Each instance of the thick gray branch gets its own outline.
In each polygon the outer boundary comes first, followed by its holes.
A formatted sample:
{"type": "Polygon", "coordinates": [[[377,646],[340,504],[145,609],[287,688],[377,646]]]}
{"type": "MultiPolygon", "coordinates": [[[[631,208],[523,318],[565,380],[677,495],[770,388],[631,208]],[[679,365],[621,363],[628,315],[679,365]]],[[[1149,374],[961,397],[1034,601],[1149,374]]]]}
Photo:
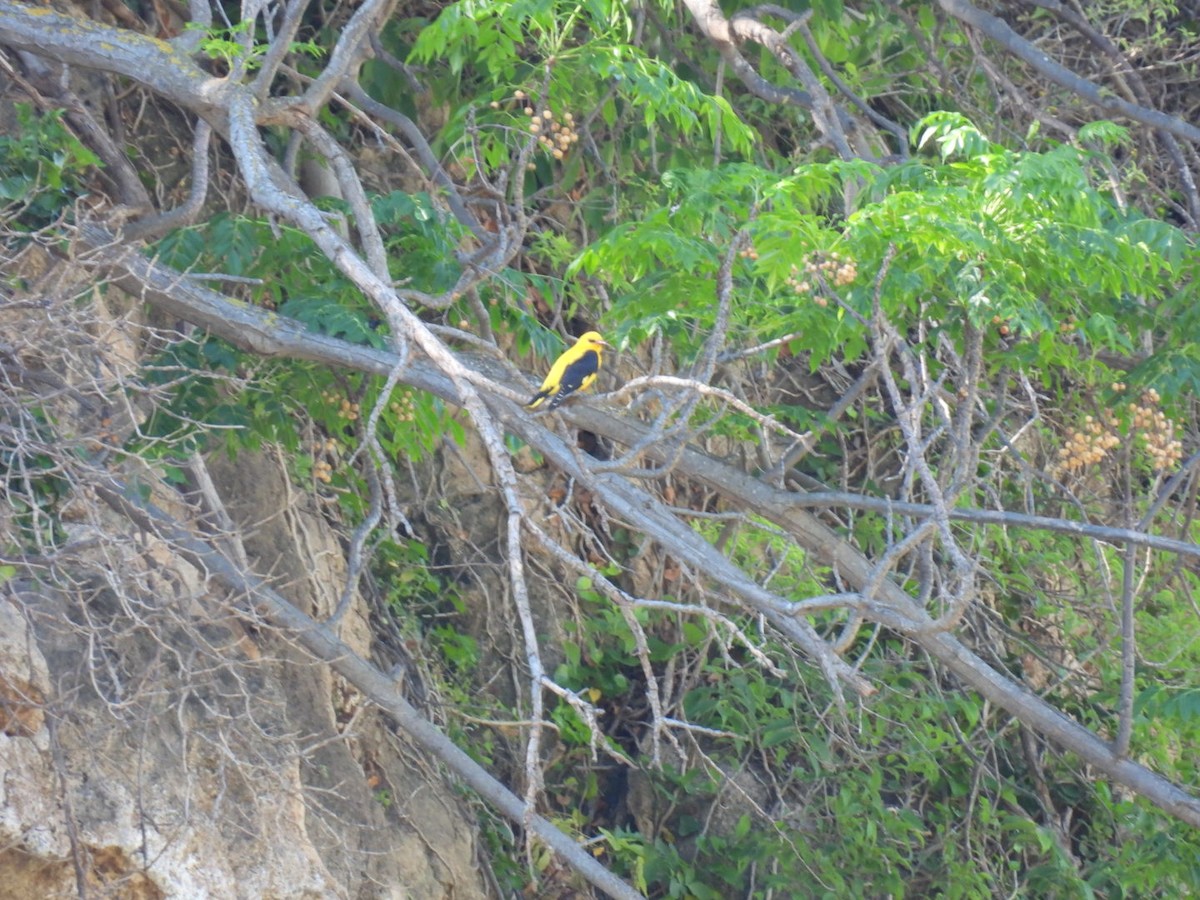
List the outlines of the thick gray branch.
{"type": "Polygon", "coordinates": [[[342,78],[348,76],[357,69],[370,45],[370,34],[379,30],[380,24],[387,19],[395,5],[395,0],[367,0],[357,10],[342,30],[328,62],[320,75],[309,87],[305,95],[304,102],[309,115],[315,117],[318,110],[323,107],[342,78]]]}
{"type": "Polygon", "coordinates": [[[228,82],[210,75],[171,43],[128,30],[109,27],[90,20],[59,15],[46,6],[33,6],[0,0],[0,43],[73,65],[124,76],[153,90],[183,107],[197,111],[209,119],[220,118],[228,82]]]}
{"type": "Polygon", "coordinates": [[[814,98],[806,91],[773,85],[756,72],[738,49],[730,23],[716,4],[710,0],[684,0],[686,6],[702,32],[714,45],[725,62],[753,94],[770,102],[793,105],[811,111],[814,105],[814,98]]]}

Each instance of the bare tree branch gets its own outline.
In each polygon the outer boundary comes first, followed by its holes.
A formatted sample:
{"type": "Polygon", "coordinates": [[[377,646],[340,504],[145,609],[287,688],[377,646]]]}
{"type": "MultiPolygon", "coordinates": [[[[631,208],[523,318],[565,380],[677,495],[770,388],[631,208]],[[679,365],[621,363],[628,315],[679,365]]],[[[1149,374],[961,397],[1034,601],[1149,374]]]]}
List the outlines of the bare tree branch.
{"type": "Polygon", "coordinates": [[[152,87],[156,92],[182,107],[193,110],[207,118],[220,130],[226,92],[233,86],[228,80],[208,74],[172,43],[124,29],[112,28],[90,20],[63,16],[46,8],[0,0],[0,43],[70,64],[124,76],[152,87]]]}
{"type": "Polygon", "coordinates": [[[212,129],[207,121],[198,119],[193,138],[191,184],[188,196],[184,202],[174,209],[133,221],[123,229],[122,237],[130,241],[149,240],[164,235],[171,230],[191,224],[201,212],[209,187],[209,154],[212,129]]]}
{"type": "Polygon", "coordinates": [[[496,238],[484,229],[473,212],[466,206],[456,185],[438,161],[424,136],[410,118],[370,97],[357,82],[344,80],[339,88],[345,96],[380,121],[392,125],[409,141],[417,158],[428,177],[445,191],[447,203],[455,217],[478,237],[490,243],[496,238]]]}
{"type": "Polygon", "coordinates": [[[379,29],[381,23],[386,21],[397,0],[367,0],[355,12],[348,23],[343,27],[328,61],[320,75],[306,91],[303,102],[307,116],[315,118],[316,112],[325,106],[336,87],[344,77],[354,77],[353,73],[361,63],[370,47],[370,35],[379,29]]]}
{"type": "Polygon", "coordinates": [[[1024,61],[1045,77],[1083,98],[1107,113],[1122,115],[1146,125],[1163,130],[1187,141],[1200,142],[1200,129],[1176,117],[1116,97],[1101,87],[1075,73],[1020,36],[1003,20],[974,6],[966,0],[938,0],[941,8],[957,19],[978,29],[1006,50],[1024,61]]]}
{"type": "Polygon", "coordinates": [[[284,17],[278,32],[271,37],[270,45],[254,80],[254,90],[260,101],[267,99],[270,93],[271,85],[285,56],[292,50],[292,43],[303,21],[303,15],[309,5],[309,0],[287,0],[284,17]]]}
{"type": "Polygon", "coordinates": [[[775,86],[760,76],[738,50],[730,22],[712,0],[685,0],[686,5],[703,34],[712,42],[725,62],[753,94],[769,101],[796,106],[811,111],[814,106],[814,99],[811,94],[799,89],[775,86]]]}

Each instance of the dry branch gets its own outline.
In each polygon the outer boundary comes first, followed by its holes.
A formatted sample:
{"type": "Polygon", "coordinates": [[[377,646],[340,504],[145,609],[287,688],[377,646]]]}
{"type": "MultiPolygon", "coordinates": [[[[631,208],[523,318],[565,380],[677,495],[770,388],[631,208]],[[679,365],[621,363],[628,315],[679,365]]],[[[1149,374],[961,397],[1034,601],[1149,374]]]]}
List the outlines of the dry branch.
{"type": "Polygon", "coordinates": [[[947,13],[964,23],[976,28],[1008,52],[1021,59],[1041,74],[1107,113],[1117,114],[1192,142],[1200,142],[1200,129],[1183,120],[1160,111],[1127,101],[1077,74],[1020,36],[1004,20],[984,11],[964,0],[939,0],[939,4],[947,13]]]}

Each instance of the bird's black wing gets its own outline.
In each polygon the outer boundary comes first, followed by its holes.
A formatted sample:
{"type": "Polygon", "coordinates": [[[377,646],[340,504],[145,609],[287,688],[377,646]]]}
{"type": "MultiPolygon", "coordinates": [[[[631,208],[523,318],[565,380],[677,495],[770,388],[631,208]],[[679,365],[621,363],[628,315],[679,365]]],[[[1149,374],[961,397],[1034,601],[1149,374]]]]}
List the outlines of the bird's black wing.
{"type": "Polygon", "coordinates": [[[550,402],[549,408],[554,409],[568,397],[579,389],[589,377],[595,376],[599,369],[599,353],[594,350],[588,350],[578,359],[569,364],[562,374],[558,391],[550,402]]]}

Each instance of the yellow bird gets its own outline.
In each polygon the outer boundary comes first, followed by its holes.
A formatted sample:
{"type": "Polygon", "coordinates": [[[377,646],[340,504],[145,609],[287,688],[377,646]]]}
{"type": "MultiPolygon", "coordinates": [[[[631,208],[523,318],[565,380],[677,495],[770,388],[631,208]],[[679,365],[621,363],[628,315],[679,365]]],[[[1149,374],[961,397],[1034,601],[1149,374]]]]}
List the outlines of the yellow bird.
{"type": "Polygon", "coordinates": [[[556,360],[538,391],[525,406],[529,409],[536,409],[549,398],[548,410],[553,410],[574,393],[587,388],[595,381],[602,364],[601,349],[610,347],[597,332],[592,331],[584,334],[556,360]]]}

